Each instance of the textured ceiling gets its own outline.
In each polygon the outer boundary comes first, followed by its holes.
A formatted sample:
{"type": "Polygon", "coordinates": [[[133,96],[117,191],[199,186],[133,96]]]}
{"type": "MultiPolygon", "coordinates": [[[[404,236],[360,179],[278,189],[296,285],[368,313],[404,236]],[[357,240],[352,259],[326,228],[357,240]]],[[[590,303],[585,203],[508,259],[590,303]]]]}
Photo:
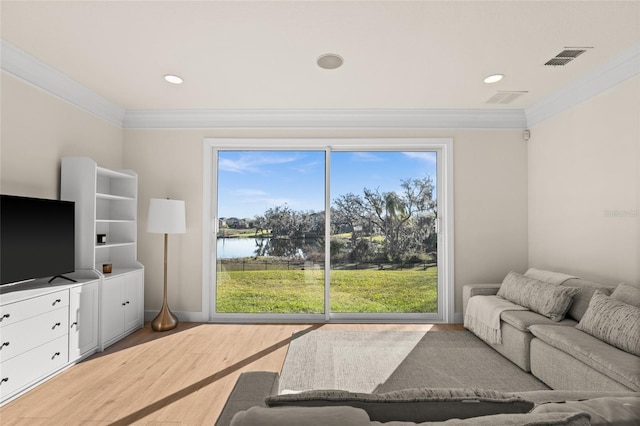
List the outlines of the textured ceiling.
{"type": "Polygon", "coordinates": [[[344,108],[525,108],[640,42],[640,1],[377,1],[49,1],[1,1],[1,37],[125,109],[280,108],[303,109],[344,108]],[[594,47],[564,67],[550,67],[543,64],[566,47],[594,47]],[[317,57],[328,52],[341,54],[345,64],[337,70],[323,70],[315,64],[317,57]],[[528,91],[507,105],[485,103],[499,91],[528,91]],[[183,86],[165,84],[163,74],[176,73],[185,79],[183,86]],[[500,83],[485,85],[481,79],[495,72],[507,76],[500,83]]]}

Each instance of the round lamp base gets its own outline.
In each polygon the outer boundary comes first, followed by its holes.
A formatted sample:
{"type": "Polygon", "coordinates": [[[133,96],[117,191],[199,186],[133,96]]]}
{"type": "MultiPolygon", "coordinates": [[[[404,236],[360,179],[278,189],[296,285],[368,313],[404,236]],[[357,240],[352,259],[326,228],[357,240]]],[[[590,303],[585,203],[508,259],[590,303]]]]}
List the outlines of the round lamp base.
{"type": "Polygon", "coordinates": [[[173,329],[177,326],[179,321],[175,315],[171,312],[166,304],[163,304],[163,306],[159,313],[154,319],[151,323],[151,326],[154,331],[167,331],[173,329]]]}

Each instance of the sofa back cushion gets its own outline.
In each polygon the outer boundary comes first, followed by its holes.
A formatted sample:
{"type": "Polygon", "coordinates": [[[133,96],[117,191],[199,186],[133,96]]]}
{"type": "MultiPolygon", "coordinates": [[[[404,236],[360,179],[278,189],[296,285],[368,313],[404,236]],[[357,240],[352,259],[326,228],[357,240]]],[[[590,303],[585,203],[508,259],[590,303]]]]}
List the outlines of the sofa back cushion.
{"type": "Polygon", "coordinates": [[[268,407],[296,406],[313,407],[338,406],[348,406],[364,409],[372,421],[386,422],[395,421],[416,422],[441,421],[453,418],[463,419],[472,417],[503,413],[525,413],[533,409],[534,403],[509,394],[503,394],[494,390],[443,388],[439,389],[420,388],[402,390],[379,394],[356,393],[338,390],[320,390],[308,391],[295,394],[271,396],[264,401],[268,407]]]}
{"type": "Polygon", "coordinates": [[[640,286],[631,284],[624,283],[620,283],[615,289],[611,295],[612,298],[625,303],[638,307],[640,307],[640,286]]]}
{"type": "MultiPolygon", "coordinates": [[[[361,410],[343,406],[341,407],[322,407],[318,408],[300,407],[285,407],[273,408],[253,407],[246,411],[242,411],[236,414],[232,421],[231,426],[360,426],[383,426],[390,423],[383,423],[368,420],[368,416],[361,410]]],[[[455,418],[446,421],[424,422],[420,423],[397,421],[391,423],[398,426],[523,426],[590,426],[589,414],[582,412],[561,412],[549,412],[518,414],[500,414],[470,418],[463,420],[455,418]]]]}
{"type": "Polygon", "coordinates": [[[563,286],[576,288],[580,291],[573,297],[573,301],[566,316],[577,321],[580,321],[587,309],[592,296],[598,290],[605,294],[610,295],[615,286],[610,286],[599,283],[583,280],[578,278],[574,278],[566,281],[559,285],[563,286]]]}
{"type": "Polygon", "coordinates": [[[631,396],[627,397],[607,397],[595,398],[578,401],[569,401],[558,403],[547,403],[539,405],[531,411],[533,413],[577,413],[579,412],[588,413],[590,417],[591,425],[596,426],[611,426],[636,425],[640,423],[640,396],[631,396]]]}
{"type": "Polygon", "coordinates": [[[575,288],[556,285],[529,278],[514,272],[510,272],[505,278],[497,294],[497,295],[549,318],[555,321],[561,321],[564,317],[570,306],[573,300],[573,296],[579,292],[579,289],[575,288]]]}
{"type": "Polygon", "coordinates": [[[594,294],[590,302],[589,307],[576,328],[620,349],[640,357],[640,308],[622,302],[606,295],[598,289],[594,294]]]}

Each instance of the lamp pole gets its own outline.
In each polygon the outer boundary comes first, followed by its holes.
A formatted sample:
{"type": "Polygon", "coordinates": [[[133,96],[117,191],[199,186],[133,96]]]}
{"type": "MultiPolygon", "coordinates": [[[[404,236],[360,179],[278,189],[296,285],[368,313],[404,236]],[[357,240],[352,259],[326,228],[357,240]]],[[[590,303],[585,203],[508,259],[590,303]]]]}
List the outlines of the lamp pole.
{"type": "Polygon", "coordinates": [[[155,331],[167,331],[176,327],[178,323],[177,317],[169,310],[167,299],[167,281],[168,249],[168,235],[166,232],[164,235],[164,281],[163,304],[161,310],[151,323],[152,329],[155,331]]]}

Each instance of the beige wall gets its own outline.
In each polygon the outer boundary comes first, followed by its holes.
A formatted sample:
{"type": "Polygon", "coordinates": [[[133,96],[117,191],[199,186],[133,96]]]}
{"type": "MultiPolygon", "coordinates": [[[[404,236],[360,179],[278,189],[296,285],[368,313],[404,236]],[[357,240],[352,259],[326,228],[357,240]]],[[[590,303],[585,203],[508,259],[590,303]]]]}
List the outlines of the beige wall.
{"type": "Polygon", "coordinates": [[[613,283],[623,281],[640,283],[640,76],[637,76],[534,127],[528,145],[529,185],[529,265],[536,267],[567,272],[587,279],[613,283]]]}
{"type": "Polygon", "coordinates": [[[145,310],[159,309],[162,300],[163,244],[160,236],[145,232],[149,198],[167,197],[185,200],[187,208],[187,234],[170,236],[169,271],[169,296],[171,309],[180,312],[200,312],[202,304],[202,173],[203,141],[205,137],[454,137],[455,223],[455,276],[456,312],[461,312],[461,289],[464,284],[475,282],[500,282],[509,270],[525,271],[527,266],[527,179],[526,143],[522,140],[520,131],[276,131],[255,130],[235,131],[208,130],[124,130],[124,167],[136,170],[139,175],[139,259],[145,266],[145,310]]]}
{"type": "Polygon", "coordinates": [[[1,74],[0,191],[5,194],[30,196],[55,199],[59,197],[61,157],[66,156],[89,156],[105,167],[122,168],[123,133],[121,129],[106,122],[3,71],[1,74]]]}
{"type": "Polygon", "coordinates": [[[461,312],[461,288],[466,283],[500,281],[509,270],[524,271],[527,266],[527,171],[526,146],[518,131],[288,131],[262,130],[225,131],[217,130],[122,130],[33,86],[2,72],[1,125],[1,193],[51,198],[59,197],[60,158],[64,156],[89,156],[105,167],[134,169],[139,175],[139,233],[138,258],[145,266],[145,310],[155,310],[161,305],[162,269],[162,236],[145,232],[149,198],[166,197],[186,200],[187,209],[187,234],[170,236],[169,290],[172,309],[179,312],[200,312],[202,308],[202,161],[203,139],[209,137],[454,137],[455,231],[455,312],[461,312]]]}

